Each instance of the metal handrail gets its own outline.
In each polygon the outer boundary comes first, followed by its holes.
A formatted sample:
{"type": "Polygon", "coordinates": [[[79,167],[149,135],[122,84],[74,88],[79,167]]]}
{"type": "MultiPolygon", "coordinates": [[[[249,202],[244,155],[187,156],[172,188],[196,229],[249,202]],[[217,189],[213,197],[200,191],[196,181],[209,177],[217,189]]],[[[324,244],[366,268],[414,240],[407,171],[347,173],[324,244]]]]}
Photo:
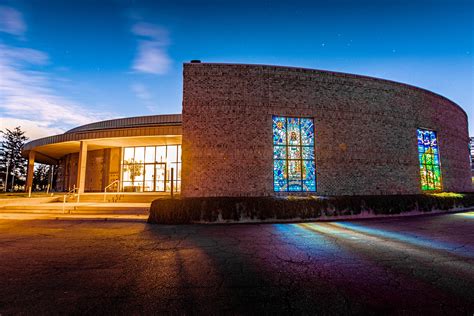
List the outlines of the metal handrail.
{"type": "MultiPolygon", "coordinates": [[[[75,192],[79,190],[74,186],[73,189],[69,190],[63,197],[63,215],[65,212],[65,204],[68,196],[75,196],[75,192]]],[[[79,202],[79,194],[77,194],[77,202],[79,202]]]]}
{"type": "Polygon", "coordinates": [[[118,184],[117,187],[117,193],[121,192],[120,191],[120,187],[119,182],[121,182],[117,179],[118,180],[115,180],[105,187],[104,192],[104,202],[106,201],[107,189],[116,183],[118,184]]]}

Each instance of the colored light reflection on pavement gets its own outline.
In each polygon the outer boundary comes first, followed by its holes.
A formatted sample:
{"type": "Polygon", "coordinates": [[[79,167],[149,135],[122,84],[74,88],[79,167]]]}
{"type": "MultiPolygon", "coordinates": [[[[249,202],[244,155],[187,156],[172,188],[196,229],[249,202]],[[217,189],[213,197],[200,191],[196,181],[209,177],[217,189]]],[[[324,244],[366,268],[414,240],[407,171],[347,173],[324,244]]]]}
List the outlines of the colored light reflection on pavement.
{"type": "Polygon", "coordinates": [[[382,240],[393,241],[397,241],[401,243],[405,243],[408,245],[418,246],[421,248],[425,248],[429,250],[441,250],[453,253],[459,255],[474,258],[474,249],[470,252],[465,252],[466,248],[456,244],[444,242],[428,238],[418,235],[412,235],[408,232],[400,233],[395,232],[384,229],[374,228],[361,224],[349,222],[336,222],[331,225],[368,236],[380,237],[382,240]],[[457,251],[461,248],[464,251],[457,251]]]}
{"type": "MultiPolygon", "coordinates": [[[[417,236],[408,232],[405,239],[402,234],[391,233],[390,228],[385,230],[370,226],[388,226],[393,230],[393,224],[368,222],[357,223],[341,222],[330,223],[325,222],[284,225],[274,225],[276,230],[281,233],[279,237],[309,255],[312,264],[310,272],[331,280],[330,286],[334,286],[352,300],[356,297],[373,311],[383,312],[383,306],[404,306],[408,309],[417,308],[406,304],[430,306],[430,298],[437,297],[437,301],[449,300],[456,306],[455,300],[471,299],[470,289],[474,283],[474,267],[472,263],[472,253],[460,251],[453,257],[456,247],[463,249],[467,245],[429,241],[429,237],[421,237],[422,243],[413,243],[417,236]],[[410,291],[424,295],[415,294],[417,299],[407,303],[410,291]],[[448,299],[445,291],[455,293],[455,298],[448,299]],[[401,285],[401,289],[386,280],[391,279],[401,285]],[[458,280],[455,285],[452,280],[458,280]],[[355,229],[361,227],[360,231],[355,229]]],[[[280,253],[289,251],[279,247],[280,253]]],[[[435,309],[431,312],[440,312],[435,309]]],[[[285,257],[291,257],[288,253],[285,257]]]]}
{"type": "Polygon", "coordinates": [[[470,218],[474,219],[474,212],[467,212],[463,213],[457,213],[453,215],[464,217],[469,218],[470,218]]]}
{"type": "Polygon", "coordinates": [[[0,218],[0,314],[221,314],[461,314],[471,315],[474,310],[474,261],[471,250],[474,245],[474,222],[471,215],[450,214],[446,215],[364,221],[250,225],[148,225],[142,221],[71,218],[67,219],[21,215],[0,218]]]}
{"type": "MultiPolygon", "coordinates": [[[[438,267],[444,271],[456,274],[462,273],[467,279],[474,280],[474,267],[471,262],[453,261],[449,253],[436,251],[440,248],[431,247],[434,243],[423,242],[423,248],[405,240],[414,241],[408,237],[402,238],[396,235],[400,240],[386,237],[389,233],[384,234],[374,229],[366,228],[359,231],[352,229],[358,225],[343,223],[305,223],[298,226],[319,234],[341,240],[346,240],[352,243],[356,243],[368,249],[382,248],[389,251],[395,256],[404,256],[409,255],[415,260],[420,262],[420,264],[429,264],[438,267]]],[[[462,255],[473,259],[472,253],[467,252],[463,252],[462,255]]],[[[463,248],[461,244],[457,248],[463,248]]]]}

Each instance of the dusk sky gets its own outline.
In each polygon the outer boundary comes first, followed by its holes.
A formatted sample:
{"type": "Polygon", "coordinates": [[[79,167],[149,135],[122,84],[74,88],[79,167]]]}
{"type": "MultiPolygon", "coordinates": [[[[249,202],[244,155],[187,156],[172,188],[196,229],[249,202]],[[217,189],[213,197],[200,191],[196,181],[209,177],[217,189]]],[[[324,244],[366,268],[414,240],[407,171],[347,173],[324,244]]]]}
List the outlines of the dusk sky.
{"type": "Polygon", "coordinates": [[[445,96],[459,104],[470,115],[470,134],[474,136],[474,38],[474,1],[310,1],[124,1],[52,1],[44,0],[0,1],[0,129],[21,125],[31,139],[59,133],[79,125],[110,118],[181,112],[182,92],[182,63],[196,58],[206,62],[252,63],[296,66],[368,75],[415,85],[445,96]]]}

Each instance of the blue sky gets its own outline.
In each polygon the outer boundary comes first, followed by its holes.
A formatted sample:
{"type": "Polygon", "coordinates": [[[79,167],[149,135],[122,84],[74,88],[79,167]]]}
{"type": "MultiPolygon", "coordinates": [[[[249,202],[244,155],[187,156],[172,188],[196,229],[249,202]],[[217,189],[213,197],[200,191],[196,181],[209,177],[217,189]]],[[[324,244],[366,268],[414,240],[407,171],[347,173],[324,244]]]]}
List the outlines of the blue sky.
{"type": "Polygon", "coordinates": [[[181,112],[182,90],[182,63],[194,59],[210,62],[255,63],[297,66],[369,75],[416,85],[448,97],[463,107],[470,117],[470,133],[474,136],[474,38],[474,1],[411,0],[345,1],[163,1],[115,0],[97,1],[50,1],[46,0],[0,1],[0,129],[22,125],[31,139],[62,132],[75,126],[108,118],[181,112]]]}

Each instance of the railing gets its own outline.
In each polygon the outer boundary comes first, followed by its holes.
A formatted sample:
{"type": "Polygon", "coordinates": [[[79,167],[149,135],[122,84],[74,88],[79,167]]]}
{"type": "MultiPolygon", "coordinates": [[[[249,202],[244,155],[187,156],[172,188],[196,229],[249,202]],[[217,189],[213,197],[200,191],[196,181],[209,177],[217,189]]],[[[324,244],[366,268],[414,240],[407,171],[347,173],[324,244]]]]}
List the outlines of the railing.
{"type": "Polygon", "coordinates": [[[104,202],[106,201],[107,191],[107,189],[114,185],[115,184],[117,184],[117,195],[120,191],[120,181],[118,180],[114,180],[114,181],[110,183],[110,184],[105,187],[104,192],[104,202]]]}
{"type": "MultiPolygon", "coordinates": [[[[73,196],[72,197],[76,196],[76,191],[78,190],[74,185],[73,189],[72,189],[66,193],[63,197],[63,205],[62,210],[63,208],[63,215],[65,212],[65,205],[67,200],[69,196],[73,196]]],[[[77,193],[77,203],[79,203],[80,197],[79,193],[78,195],[77,193]]]]}

